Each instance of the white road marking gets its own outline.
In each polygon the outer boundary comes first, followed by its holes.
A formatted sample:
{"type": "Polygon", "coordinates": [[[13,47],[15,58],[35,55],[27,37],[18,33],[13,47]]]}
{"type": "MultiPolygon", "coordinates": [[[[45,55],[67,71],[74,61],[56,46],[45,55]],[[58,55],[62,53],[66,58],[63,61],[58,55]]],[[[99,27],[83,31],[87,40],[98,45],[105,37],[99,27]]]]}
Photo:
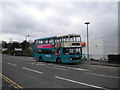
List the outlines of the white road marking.
{"type": "Polygon", "coordinates": [[[11,65],[15,66],[17,65],[13,64],[11,65]]]}
{"type": "Polygon", "coordinates": [[[65,68],[67,67],[63,66],[53,64],[53,66],[65,68]]]}
{"type": "Polygon", "coordinates": [[[118,79],[120,77],[111,76],[98,74],[92,73],[84,73],[87,74],[99,76],[108,77],[113,78],[117,78],[118,79]]]}
{"type": "Polygon", "coordinates": [[[38,64],[41,65],[47,65],[45,64],[38,64]]]}
{"type": "Polygon", "coordinates": [[[33,64],[31,63],[25,62],[27,63],[25,64],[33,64]]]}
{"type": "Polygon", "coordinates": [[[41,74],[43,74],[43,72],[41,72],[34,70],[24,67],[21,68],[34,72],[41,74]]]}
{"type": "Polygon", "coordinates": [[[39,63],[30,63],[26,62],[27,64],[38,65],[42,65],[42,66],[47,64],[39,63]]]}
{"type": "Polygon", "coordinates": [[[28,64],[30,64],[34,65],[36,63],[31,63],[25,62],[28,64]]]}
{"type": "Polygon", "coordinates": [[[66,69],[54,67],[46,66],[44,67],[50,68],[62,70],[68,70],[66,69]]]}
{"type": "Polygon", "coordinates": [[[90,70],[80,68],[68,67],[57,65],[53,65],[57,67],[67,68],[75,70],[88,71],[90,70]]]}
{"type": "Polygon", "coordinates": [[[54,67],[51,68],[62,70],[68,70],[66,69],[54,67]]]}
{"type": "Polygon", "coordinates": [[[55,76],[55,78],[67,81],[78,84],[87,86],[95,88],[106,89],[104,90],[109,90],[109,89],[102,87],[98,86],[85,83],[76,81],[74,80],[64,78],[57,76],[55,76]]]}
{"type": "Polygon", "coordinates": [[[68,67],[75,70],[87,71],[88,71],[90,70],[79,68],[68,67]]]}
{"type": "Polygon", "coordinates": [[[51,64],[47,64],[50,65],[55,65],[53,63],[49,63],[51,64]]]}
{"type": "Polygon", "coordinates": [[[17,65],[7,62],[7,64],[14,66],[18,66],[17,65]]]}

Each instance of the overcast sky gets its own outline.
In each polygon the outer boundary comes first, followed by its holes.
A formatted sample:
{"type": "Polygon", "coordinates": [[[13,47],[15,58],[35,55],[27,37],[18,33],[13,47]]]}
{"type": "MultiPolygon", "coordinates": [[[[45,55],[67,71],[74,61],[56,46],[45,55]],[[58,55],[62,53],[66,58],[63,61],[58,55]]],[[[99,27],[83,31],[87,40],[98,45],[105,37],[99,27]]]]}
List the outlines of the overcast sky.
{"type": "Polygon", "coordinates": [[[89,30],[89,39],[92,40],[100,39],[111,40],[117,40],[118,38],[118,3],[116,2],[25,2],[17,2],[19,3],[11,2],[5,2],[1,4],[0,5],[2,8],[0,11],[0,17],[2,14],[2,18],[0,18],[1,21],[2,19],[2,35],[0,34],[1,39],[9,42],[11,37],[15,42],[15,40],[20,42],[24,40],[25,40],[25,36],[30,35],[30,40],[34,40],[34,39],[47,37],[52,36],[56,36],[61,35],[74,33],[79,34],[82,36],[82,40],[85,41],[86,39],[86,25],[83,23],[86,21],[90,21],[89,30]]]}

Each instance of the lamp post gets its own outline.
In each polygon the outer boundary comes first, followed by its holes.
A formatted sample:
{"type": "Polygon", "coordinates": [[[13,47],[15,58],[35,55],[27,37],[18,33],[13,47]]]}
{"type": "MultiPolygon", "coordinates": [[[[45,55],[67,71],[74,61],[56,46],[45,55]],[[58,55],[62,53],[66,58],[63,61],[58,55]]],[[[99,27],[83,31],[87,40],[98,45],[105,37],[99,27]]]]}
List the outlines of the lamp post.
{"type": "Polygon", "coordinates": [[[28,43],[30,40],[30,38],[29,40],[30,36],[29,34],[27,37],[28,43]]]}
{"type": "Polygon", "coordinates": [[[89,43],[88,30],[88,24],[90,24],[90,22],[85,22],[85,23],[87,26],[87,58],[89,61],[89,43]]]}
{"type": "Polygon", "coordinates": [[[27,42],[28,41],[29,43],[29,39],[30,35],[26,35],[28,36],[25,36],[27,42]]]}

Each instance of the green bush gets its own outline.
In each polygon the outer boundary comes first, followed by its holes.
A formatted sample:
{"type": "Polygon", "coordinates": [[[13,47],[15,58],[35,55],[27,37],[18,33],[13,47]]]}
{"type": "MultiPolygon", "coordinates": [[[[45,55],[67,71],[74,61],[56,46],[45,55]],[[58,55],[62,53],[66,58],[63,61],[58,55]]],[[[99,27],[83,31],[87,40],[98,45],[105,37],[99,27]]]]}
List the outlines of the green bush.
{"type": "Polygon", "coordinates": [[[13,51],[14,50],[6,50],[1,52],[4,54],[8,54],[11,55],[13,51]]]}
{"type": "Polygon", "coordinates": [[[19,56],[28,56],[32,57],[33,55],[33,51],[28,49],[28,50],[19,51],[11,50],[7,50],[1,52],[4,54],[12,55],[19,56]],[[14,55],[14,53],[15,53],[15,54],[14,55]]]}
{"type": "Polygon", "coordinates": [[[23,53],[24,56],[31,56],[32,58],[33,54],[33,51],[28,49],[29,50],[24,50],[23,53]]]}

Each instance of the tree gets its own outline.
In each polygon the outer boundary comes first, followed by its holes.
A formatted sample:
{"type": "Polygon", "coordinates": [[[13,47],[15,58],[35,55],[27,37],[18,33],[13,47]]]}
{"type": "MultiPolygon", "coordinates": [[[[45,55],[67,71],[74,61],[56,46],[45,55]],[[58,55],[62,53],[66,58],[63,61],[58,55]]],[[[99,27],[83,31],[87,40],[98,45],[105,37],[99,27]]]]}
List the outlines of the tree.
{"type": "Polygon", "coordinates": [[[13,42],[12,44],[14,48],[20,48],[20,43],[18,42],[13,42]]]}
{"type": "Polygon", "coordinates": [[[11,44],[13,43],[8,43],[7,47],[9,51],[10,50],[14,50],[15,49],[13,45],[11,44]]]}
{"type": "Polygon", "coordinates": [[[28,43],[25,39],[21,44],[22,50],[28,50],[30,45],[29,42],[28,43]]]}
{"type": "Polygon", "coordinates": [[[7,48],[7,44],[8,45],[6,41],[2,41],[2,48],[7,48]]]}

